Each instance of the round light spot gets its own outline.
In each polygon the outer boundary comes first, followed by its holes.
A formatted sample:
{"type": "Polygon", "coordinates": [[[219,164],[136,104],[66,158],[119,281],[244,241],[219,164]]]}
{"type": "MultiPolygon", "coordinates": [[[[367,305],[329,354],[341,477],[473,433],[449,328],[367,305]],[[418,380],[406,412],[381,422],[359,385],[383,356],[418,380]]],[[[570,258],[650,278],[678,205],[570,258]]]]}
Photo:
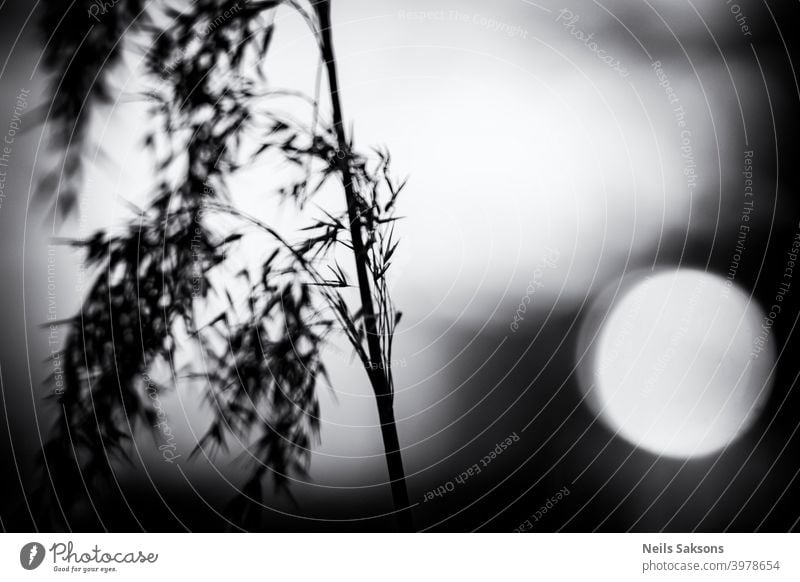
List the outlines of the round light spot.
{"type": "Polygon", "coordinates": [[[601,419],[621,437],[639,447],[660,455],[688,458],[717,452],[747,429],[758,415],[769,392],[774,355],[763,311],[752,298],[723,278],[697,270],[672,270],[626,277],[620,287],[608,292],[595,303],[581,331],[579,353],[582,358],[579,375],[589,403],[601,419]]]}

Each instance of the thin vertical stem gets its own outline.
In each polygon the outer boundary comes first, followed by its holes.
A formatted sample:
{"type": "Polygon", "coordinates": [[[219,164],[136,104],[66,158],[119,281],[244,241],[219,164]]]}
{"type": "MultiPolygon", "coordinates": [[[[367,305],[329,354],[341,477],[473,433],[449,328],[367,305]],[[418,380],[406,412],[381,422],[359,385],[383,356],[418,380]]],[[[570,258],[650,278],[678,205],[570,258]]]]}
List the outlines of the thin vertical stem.
{"type": "Polygon", "coordinates": [[[392,372],[382,366],[380,339],[377,330],[375,309],[368,275],[366,250],[362,235],[362,221],[350,165],[350,151],[344,126],[342,108],[339,93],[337,70],[332,40],[330,13],[330,0],[321,0],[314,4],[319,18],[322,56],[327,70],[334,125],[339,150],[337,158],[345,193],[350,229],[368,350],[368,366],[367,373],[376,398],[387,464],[398,526],[405,531],[412,529],[409,501],[393,406],[393,396],[387,374],[392,372]]]}

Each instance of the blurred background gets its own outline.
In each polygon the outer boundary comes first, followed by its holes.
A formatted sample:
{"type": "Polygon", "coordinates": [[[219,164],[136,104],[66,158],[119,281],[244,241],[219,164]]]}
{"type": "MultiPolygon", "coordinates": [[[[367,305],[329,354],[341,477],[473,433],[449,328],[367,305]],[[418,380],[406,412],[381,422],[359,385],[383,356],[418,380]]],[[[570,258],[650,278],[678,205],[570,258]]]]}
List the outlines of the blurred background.
{"type": "MultiPolygon", "coordinates": [[[[796,322],[800,285],[785,276],[793,241],[800,231],[797,191],[797,37],[800,7],[782,2],[701,5],[680,1],[528,2],[335,0],[333,14],[345,115],[359,144],[389,147],[395,172],[410,178],[399,205],[401,242],[392,276],[395,301],[404,314],[395,345],[396,412],[417,529],[452,531],[754,531],[784,531],[798,528],[800,453],[796,322]],[[625,439],[588,395],[594,370],[585,368],[587,321],[619,304],[626,275],[676,269],[705,271],[731,281],[755,311],[754,320],[770,319],[766,375],[754,389],[764,394],[741,434],[710,454],[661,455],[625,439]],[[782,282],[789,282],[776,317],[768,317],[782,282]],[[477,464],[482,470],[455,480],[477,464]]],[[[3,529],[36,530],[28,495],[42,477],[35,458],[55,414],[43,379],[52,371],[45,359],[59,340],[44,323],[74,314],[89,280],[78,253],[52,245],[54,237],[81,236],[124,222],[152,188],[153,164],[140,145],[148,122],[146,105],[137,100],[138,62],[131,54],[116,69],[111,103],[91,113],[91,136],[103,149],[85,157],[82,197],[75,215],[64,223],[31,200],[43,168],[50,166],[47,125],[23,114],[9,149],[0,213],[1,370],[0,453],[4,494],[0,507],[3,529]]],[[[391,505],[374,402],[364,372],[350,356],[343,338],[327,352],[333,390],[323,392],[321,442],[313,452],[310,478],[292,483],[295,501],[273,494],[261,520],[266,530],[382,530],[391,528],[391,505]]],[[[195,386],[177,386],[164,402],[182,459],[166,465],[149,436],[138,440],[139,466],[119,469],[117,486],[71,519],[75,530],[220,530],[229,527],[221,509],[241,485],[242,467],[235,454],[190,461],[188,455],[210,417],[195,386]]],[[[34,28],[43,6],[6,1],[2,6],[0,132],[7,137],[23,94],[26,111],[48,106],[47,78],[40,61],[43,42],[34,28]]],[[[268,69],[272,85],[313,92],[315,47],[300,18],[281,9],[268,69]]],[[[233,196],[248,211],[288,230],[300,222],[274,198],[283,168],[264,165],[239,176],[233,196]]],[[[259,259],[262,248],[246,249],[241,262],[259,259]]]]}

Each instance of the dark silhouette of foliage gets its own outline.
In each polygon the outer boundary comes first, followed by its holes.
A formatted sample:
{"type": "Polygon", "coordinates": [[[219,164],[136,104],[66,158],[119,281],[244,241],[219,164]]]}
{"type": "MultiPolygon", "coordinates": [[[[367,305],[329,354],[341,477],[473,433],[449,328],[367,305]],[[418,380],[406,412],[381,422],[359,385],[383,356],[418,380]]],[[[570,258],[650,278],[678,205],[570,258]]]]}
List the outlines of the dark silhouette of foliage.
{"type": "MultiPolygon", "coordinates": [[[[59,504],[114,480],[114,462],[127,460],[132,437],[142,427],[156,432],[156,412],[146,392],[169,390],[171,386],[156,384],[148,374],[159,365],[171,370],[171,384],[183,378],[202,381],[214,419],[192,455],[208,455],[225,448],[230,437],[249,444],[246,455],[253,469],[234,506],[246,514],[261,502],[263,478],[268,474],[277,488],[286,491],[291,474],[303,474],[319,429],[318,380],[326,377],[321,352],[331,332],[344,332],[375,389],[397,510],[408,505],[393,412],[392,341],[400,316],[392,304],[385,278],[398,243],[394,233],[396,199],[404,185],[391,178],[389,153],[359,154],[343,129],[329,29],[329,0],[305,6],[291,1],[198,0],[190,3],[149,3],[144,14],[140,0],[122,0],[87,26],[88,2],[76,2],[61,20],[56,6],[41,23],[48,42],[45,62],[54,73],[52,115],[67,136],[62,188],[46,179],[42,190],[51,197],[67,197],[60,209],[68,213],[79,177],[80,148],[85,147],[87,109],[109,97],[108,75],[119,52],[123,33],[144,53],[149,87],[145,92],[155,125],[143,140],[156,161],[158,185],[146,207],[136,211],[123,232],[102,231],[85,241],[69,242],[82,249],[97,274],[77,316],[63,323],[68,331],[62,354],[65,389],[56,398],[63,411],[43,452],[43,465],[51,479],[41,493],[52,496],[47,508],[66,519],[69,511],[59,504]],[[280,196],[302,211],[331,177],[343,181],[347,210],[325,211],[302,231],[304,240],[290,243],[271,226],[238,210],[230,201],[229,179],[271,154],[298,168],[298,179],[280,188],[280,196]],[[329,74],[334,120],[327,124],[321,114],[317,98],[269,88],[262,65],[273,35],[272,11],[281,4],[301,12],[316,36],[329,74]],[[233,277],[226,271],[227,259],[246,238],[259,233],[270,236],[275,245],[258,273],[243,270],[233,277]],[[307,105],[312,121],[305,124],[277,113],[272,106],[274,97],[291,97],[307,105]],[[203,350],[206,369],[175,369],[177,350],[203,350]],[[358,278],[353,282],[334,254],[342,246],[354,256],[358,278]],[[235,302],[231,290],[247,285],[247,300],[235,302]],[[351,288],[358,291],[360,303],[352,306],[351,288]]],[[[401,512],[401,527],[410,527],[406,512],[401,512]]]]}
{"type": "Polygon", "coordinates": [[[101,19],[90,19],[89,10],[96,0],[52,0],[42,14],[41,25],[45,47],[43,58],[44,67],[53,72],[51,100],[38,115],[48,120],[53,142],[61,156],[61,163],[42,180],[38,193],[39,198],[53,197],[53,211],[70,212],[76,203],[80,186],[80,173],[81,155],[86,147],[88,121],[91,109],[98,104],[109,102],[112,90],[107,74],[120,60],[122,34],[130,34],[150,21],[143,9],[145,3],[141,0],[121,0],[107,16],[101,19]],[[51,197],[56,190],[59,196],[51,197]]]}

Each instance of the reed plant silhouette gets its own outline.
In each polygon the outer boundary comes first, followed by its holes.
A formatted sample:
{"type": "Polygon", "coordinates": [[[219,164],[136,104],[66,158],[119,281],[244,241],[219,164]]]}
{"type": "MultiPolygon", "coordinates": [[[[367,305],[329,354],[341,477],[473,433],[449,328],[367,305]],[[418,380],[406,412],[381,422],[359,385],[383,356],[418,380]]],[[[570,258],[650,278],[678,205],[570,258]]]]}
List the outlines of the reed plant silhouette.
{"type": "Polygon", "coordinates": [[[60,323],[65,329],[63,350],[54,355],[64,373],[55,397],[60,408],[58,419],[42,450],[44,484],[40,493],[47,518],[69,523],[70,504],[116,482],[115,467],[131,460],[132,443],[137,432],[150,431],[161,438],[156,398],[184,380],[202,383],[213,420],[192,455],[213,455],[233,439],[246,443],[251,472],[231,506],[242,528],[258,529],[265,479],[289,494],[292,476],[305,474],[321,423],[317,392],[326,375],[322,352],[335,333],[345,335],[374,391],[398,529],[413,529],[393,403],[392,342],[401,315],[393,305],[386,279],[397,246],[395,205],[405,183],[392,178],[390,154],[384,150],[359,152],[345,126],[332,36],[330,0],[196,0],[192,2],[121,0],[101,6],[94,0],[52,2],[40,24],[46,44],[44,63],[53,74],[47,123],[56,128],[52,148],[61,163],[41,181],[40,197],[60,219],[70,214],[81,192],[81,160],[93,146],[87,120],[93,108],[109,100],[114,88],[109,76],[125,50],[141,50],[149,83],[145,94],[155,126],[143,139],[156,164],[156,186],[145,207],[135,210],[123,231],[101,230],[85,240],[64,241],[82,250],[95,275],[77,315],[60,323]],[[294,9],[305,20],[319,47],[316,95],[306,95],[269,86],[265,69],[278,9],[294,9]],[[296,178],[281,186],[278,195],[306,219],[309,226],[289,236],[236,206],[231,195],[231,178],[271,155],[296,169],[296,178]],[[269,235],[272,244],[260,267],[231,273],[231,259],[255,236],[269,235]],[[332,181],[343,192],[341,208],[317,209],[311,202],[332,181]],[[273,105],[280,99],[296,100],[309,113],[303,123],[273,105]],[[201,370],[178,365],[180,353],[199,349],[205,363],[201,370]],[[155,382],[157,368],[169,370],[168,381],[155,382]],[[234,299],[243,285],[249,289],[244,300],[234,299]]]}

